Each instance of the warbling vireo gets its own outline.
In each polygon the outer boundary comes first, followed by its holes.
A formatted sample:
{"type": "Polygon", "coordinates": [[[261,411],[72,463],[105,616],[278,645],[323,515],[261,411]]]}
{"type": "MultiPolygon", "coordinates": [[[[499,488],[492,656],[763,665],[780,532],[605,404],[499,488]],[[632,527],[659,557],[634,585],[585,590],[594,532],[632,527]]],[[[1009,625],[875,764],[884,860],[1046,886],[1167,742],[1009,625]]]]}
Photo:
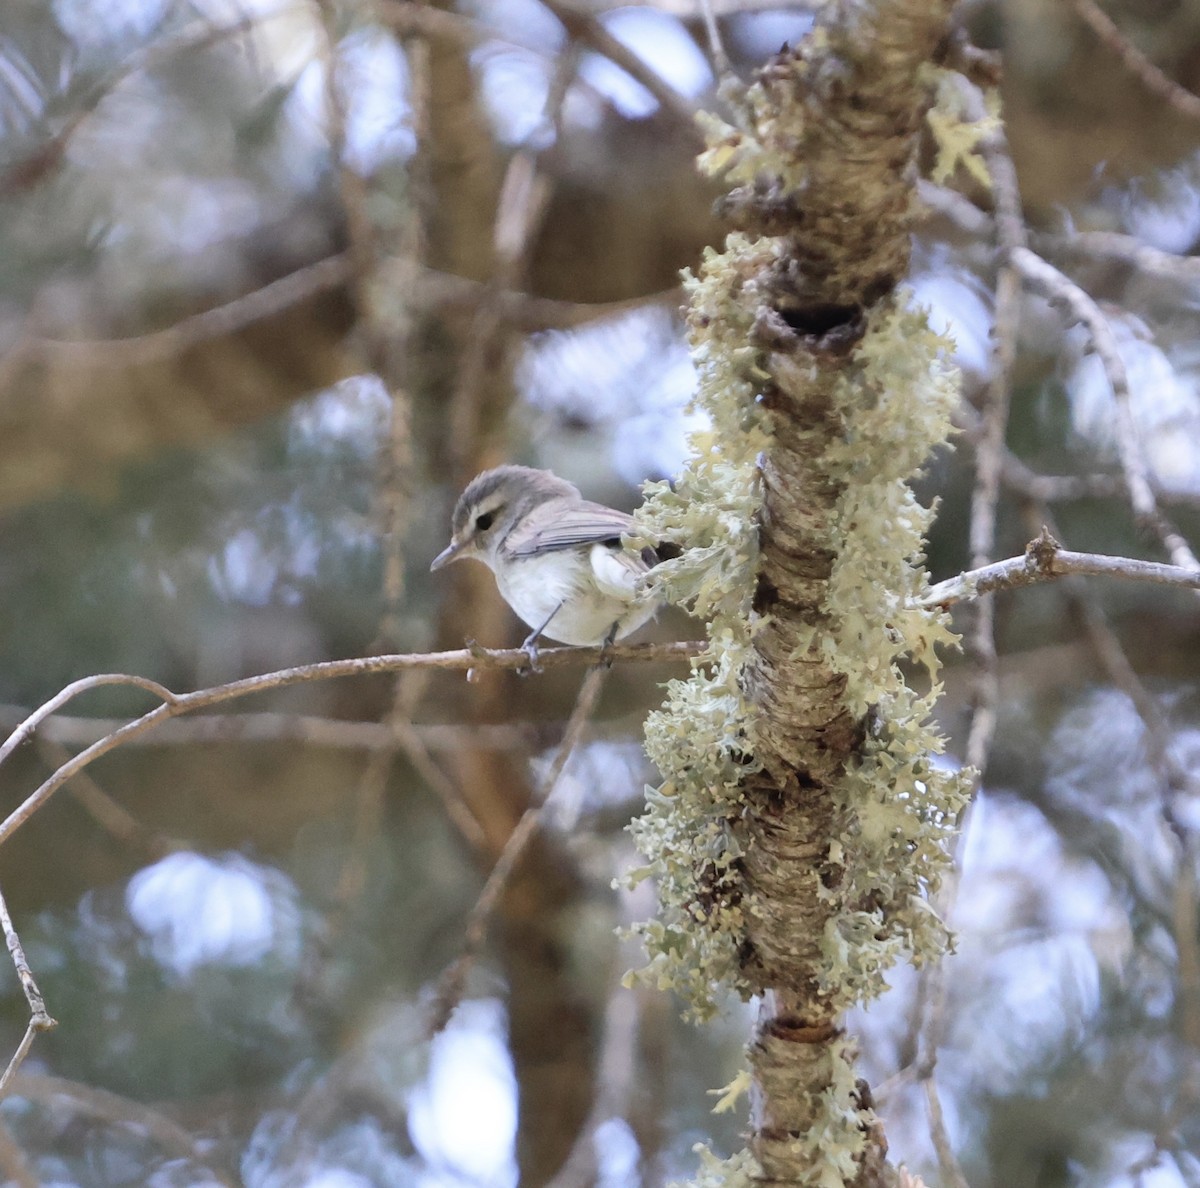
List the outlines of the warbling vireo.
{"type": "Polygon", "coordinates": [[[635,530],[630,515],[584,499],[576,487],[549,471],[508,464],[479,474],[462,493],[453,511],[451,543],[432,561],[431,571],[466,556],[482,561],[493,571],[500,593],[511,608],[533,630],[522,645],[536,668],[538,638],[543,634],[554,641],[579,646],[607,644],[631,634],[655,614],[660,601],[643,589],[640,580],[660,558],[653,548],[634,549],[621,539],[635,530]]]}

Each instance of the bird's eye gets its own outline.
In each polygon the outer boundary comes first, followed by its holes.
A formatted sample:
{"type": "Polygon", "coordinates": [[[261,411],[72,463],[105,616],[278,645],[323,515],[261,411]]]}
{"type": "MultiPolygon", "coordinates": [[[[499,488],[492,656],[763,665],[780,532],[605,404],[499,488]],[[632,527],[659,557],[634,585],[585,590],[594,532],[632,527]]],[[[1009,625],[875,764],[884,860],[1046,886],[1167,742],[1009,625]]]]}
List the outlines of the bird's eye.
{"type": "Polygon", "coordinates": [[[492,526],[494,518],[494,512],[489,511],[478,516],[475,521],[475,526],[477,531],[485,531],[492,526]]]}

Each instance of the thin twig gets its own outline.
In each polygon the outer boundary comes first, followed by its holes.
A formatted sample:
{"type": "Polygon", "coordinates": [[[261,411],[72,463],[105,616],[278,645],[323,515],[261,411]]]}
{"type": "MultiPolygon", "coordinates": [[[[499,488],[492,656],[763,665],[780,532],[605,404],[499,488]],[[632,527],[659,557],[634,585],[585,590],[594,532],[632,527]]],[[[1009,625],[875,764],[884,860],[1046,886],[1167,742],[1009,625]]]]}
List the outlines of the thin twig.
{"type": "Polygon", "coordinates": [[[6,943],[31,1014],[30,1026],[36,1031],[47,1031],[56,1026],[56,1022],[47,1012],[43,998],[31,971],[21,943],[13,925],[4,896],[0,892],[0,926],[3,930],[6,943]]]}
{"type": "Polygon", "coordinates": [[[555,789],[565,767],[593,713],[609,669],[602,661],[590,669],[585,677],[555,756],[533,799],[507,840],[467,920],[462,954],[442,977],[435,998],[431,1030],[435,1034],[443,1029],[461,998],[466,979],[478,956],[486,935],[487,925],[521,857],[541,826],[543,811],[555,789]]]}
{"type": "Polygon", "coordinates": [[[1140,444],[1131,406],[1131,394],[1127,372],[1113,329],[1095,301],[1082,289],[1047,261],[1026,248],[1017,248],[1009,258],[1025,278],[1051,300],[1065,306],[1087,329],[1111,387],[1117,411],[1115,431],[1121,463],[1131,504],[1138,522],[1155,533],[1175,565],[1200,572],[1200,565],[1187,542],[1163,515],[1158,506],[1140,444]]]}
{"type": "MultiPolygon", "coordinates": [[[[253,713],[225,713],[175,720],[137,741],[139,745],[159,747],[187,746],[199,743],[298,743],[335,749],[373,751],[395,748],[395,737],[386,723],[271,712],[253,713]]],[[[529,722],[466,725],[458,723],[408,723],[406,729],[429,752],[456,751],[468,744],[488,751],[527,751],[547,732],[544,726],[529,722]]],[[[35,737],[63,746],[82,748],[119,729],[128,719],[55,715],[40,722],[35,737]]],[[[12,728],[29,714],[28,709],[0,705],[0,730],[12,728]]]]}
{"type": "Polygon", "coordinates": [[[163,685],[149,679],[127,674],[97,674],[71,683],[27,716],[10,734],[0,748],[0,765],[4,762],[14,750],[30,737],[41,721],[76,697],[89,690],[110,685],[128,685],[146,690],[168,704],[175,700],[175,695],[163,685]]]}
{"type": "Polygon", "coordinates": [[[249,32],[266,21],[295,12],[296,4],[286,4],[248,16],[241,16],[228,24],[220,25],[205,21],[196,22],[151,44],[139,47],[76,103],[71,115],[52,137],[0,173],[0,195],[10,195],[39,183],[63,160],[70,141],[106,98],[132,77],[158,68],[180,54],[206,49],[226,39],[249,32]]]}
{"type": "Polygon", "coordinates": [[[38,1032],[31,1020],[28,1024],[21,1040],[0,1077],[0,1100],[7,1096],[16,1073],[24,1062],[28,1055],[38,1032]]]}
{"type": "MultiPolygon", "coordinates": [[[[1028,233],[1030,243],[1042,256],[1071,261],[1080,260],[1120,263],[1146,275],[1189,286],[1200,283],[1200,257],[1173,253],[1147,244],[1131,235],[1108,231],[1077,231],[1069,229],[1061,231],[1032,230],[1028,233]]],[[[917,186],[922,205],[932,214],[947,220],[965,234],[981,239],[992,235],[994,220],[992,215],[958,191],[921,179],[917,186]]]]}
{"type": "MultiPolygon", "coordinates": [[[[989,565],[995,556],[996,519],[1002,481],[1011,392],[1011,378],[1016,359],[1021,303],[1021,282],[1010,256],[1025,245],[1026,234],[1016,173],[1002,125],[988,137],[983,149],[996,201],[995,224],[999,256],[995,296],[995,319],[991,374],[985,398],[980,436],[976,444],[976,473],[970,512],[969,541],[973,568],[989,565]]],[[[975,669],[975,696],[966,749],[967,765],[975,771],[976,790],[984,775],[996,727],[998,694],[997,660],[994,629],[995,601],[984,598],[977,603],[968,646],[975,669]]],[[[971,86],[970,116],[980,120],[987,114],[983,94],[971,86]]]]}
{"type": "Polygon", "coordinates": [[[931,1133],[937,1155],[942,1184],[946,1188],[968,1188],[968,1183],[949,1141],[939,1096],[933,1074],[924,1078],[924,1086],[931,1133]]]}
{"type": "MultiPolygon", "coordinates": [[[[86,772],[78,772],[70,787],[70,794],[96,822],[117,841],[138,848],[153,858],[157,859],[186,847],[183,841],[171,839],[145,826],[115,800],[86,772]]],[[[46,737],[44,724],[35,740],[38,750],[46,764],[53,772],[71,759],[70,753],[59,744],[46,737]]]]}
{"type": "MultiPolygon", "coordinates": [[[[103,684],[126,683],[156,691],[165,703],[100,739],[64,764],[0,824],[1,845],[67,780],[101,756],[177,716],[248,695],[320,680],[430,668],[458,670],[476,671],[495,668],[517,670],[528,668],[528,657],[522,649],[491,650],[478,647],[447,652],[387,655],[325,662],[289,668],[178,696],[157,683],[136,677],[108,674],[75,682],[37,710],[0,747],[0,764],[37,724],[72,697],[103,684]]],[[[539,662],[543,668],[626,659],[673,661],[702,657],[708,645],[703,641],[579,648],[552,648],[539,652],[539,662]]]]}
{"type": "Polygon", "coordinates": [[[219,1184],[228,1187],[231,1181],[209,1164],[202,1144],[191,1134],[167,1116],[148,1106],[118,1094],[61,1077],[23,1071],[16,1079],[14,1093],[30,1101],[53,1102],[60,1109],[67,1103],[86,1114],[117,1126],[145,1134],[167,1153],[197,1161],[219,1184]]]}
{"type": "Polygon", "coordinates": [[[612,34],[593,13],[565,0],[543,0],[543,5],[556,16],[566,29],[568,36],[607,58],[647,90],[665,110],[673,114],[684,126],[690,135],[698,140],[700,135],[695,119],[697,107],[667,83],[660,74],[612,34]]]}
{"type": "Polygon", "coordinates": [[[1188,285],[1200,283],[1200,257],[1180,255],[1151,246],[1130,235],[1106,231],[1075,231],[1056,234],[1043,232],[1033,235],[1033,241],[1041,252],[1058,256],[1077,257],[1121,263],[1145,274],[1188,285]]]}
{"type": "Polygon", "coordinates": [[[168,359],[204,341],[231,335],[258,321],[271,317],[308,298],[344,285],[350,275],[350,261],[346,253],[328,257],[294,271],[254,291],[188,317],[164,329],[124,338],[89,340],[32,338],[18,348],[24,356],[80,365],[121,367],[151,363],[168,359]]]}
{"type": "Polygon", "coordinates": [[[716,14],[713,7],[713,0],[699,0],[715,73],[720,83],[735,77],[730,60],[724,46],[716,14]]]}
{"type": "Polygon", "coordinates": [[[1189,119],[1200,120],[1200,98],[1170,78],[1127,38],[1094,0],[1072,0],[1076,13],[1106,46],[1116,54],[1125,68],[1149,92],[1166,103],[1175,111],[1189,119]]]}
{"type": "MultiPolygon", "coordinates": [[[[982,147],[996,201],[995,228],[998,255],[991,373],[975,441],[976,464],[969,523],[969,544],[973,568],[987,569],[995,556],[997,514],[1004,472],[1012,377],[1016,359],[1022,295],[1020,279],[1011,255],[1025,247],[1027,237],[1017,177],[1002,123],[982,147]]],[[[973,773],[970,799],[959,818],[959,829],[952,843],[953,866],[941,889],[937,906],[949,921],[957,897],[961,875],[958,852],[971,809],[986,772],[997,726],[999,695],[998,661],[995,637],[995,599],[983,596],[976,604],[966,643],[974,671],[972,709],[965,750],[966,763],[973,773]]],[[[936,1070],[945,1027],[946,971],[944,960],[932,966],[922,980],[914,1021],[919,1080],[924,1084],[930,1132],[944,1181],[951,1188],[967,1188],[947,1130],[937,1087],[936,1070]]],[[[963,82],[969,89],[968,106],[971,117],[982,120],[986,113],[985,99],[976,86],[963,82]]]]}
{"type": "Polygon", "coordinates": [[[1067,575],[1104,576],[1190,589],[1200,589],[1200,572],[1162,563],[1109,555],[1076,552],[1063,549],[1048,533],[1030,543],[1024,554],[963,573],[933,586],[920,601],[920,605],[945,607],[995,591],[1013,589],[1059,578],[1067,575]]]}
{"type": "MultiPolygon", "coordinates": [[[[424,781],[438,796],[449,819],[472,848],[481,853],[486,849],[486,838],[479,822],[471,810],[458,785],[434,760],[426,746],[419,731],[407,717],[397,716],[391,727],[408,760],[424,781]]],[[[472,738],[472,745],[480,747],[481,741],[477,736],[472,738]]]]}
{"type": "Polygon", "coordinates": [[[47,1012],[43,998],[34,978],[2,893],[0,893],[0,926],[3,930],[5,940],[30,1011],[30,1018],[24,1035],[0,1079],[0,1100],[4,1097],[10,1087],[12,1078],[27,1056],[37,1034],[53,1029],[58,1023],[47,1012]]]}

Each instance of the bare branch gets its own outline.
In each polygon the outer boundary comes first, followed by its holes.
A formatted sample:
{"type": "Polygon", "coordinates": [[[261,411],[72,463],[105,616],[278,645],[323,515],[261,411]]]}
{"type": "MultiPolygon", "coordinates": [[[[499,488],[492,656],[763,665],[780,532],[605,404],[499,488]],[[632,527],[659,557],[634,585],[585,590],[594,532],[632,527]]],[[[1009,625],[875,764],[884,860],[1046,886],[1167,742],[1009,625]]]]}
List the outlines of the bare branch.
{"type": "Polygon", "coordinates": [[[712,0],[698,0],[702,14],[711,57],[717,78],[722,81],[735,78],[729,57],[724,46],[712,0]]]}
{"type": "Polygon", "coordinates": [[[172,703],[176,696],[164,686],[146,678],[124,674],[98,674],[71,683],[29,715],[12,731],[0,748],[0,764],[4,763],[14,749],[27,740],[42,721],[62,706],[83,693],[95,688],[112,685],[128,685],[144,689],[152,693],[165,703],[172,703]]]}
{"type": "MultiPolygon", "coordinates": [[[[1181,284],[1192,285],[1200,282],[1200,257],[1173,253],[1147,244],[1133,236],[1116,232],[1067,230],[1058,232],[1031,230],[1028,239],[1043,256],[1072,260],[1082,258],[1089,260],[1121,263],[1144,274],[1181,284]]],[[[981,208],[960,192],[922,179],[918,184],[918,195],[929,213],[945,219],[965,234],[982,239],[992,234],[994,220],[991,213],[981,208]]]]}
{"type": "Polygon", "coordinates": [[[945,607],[998,590],[1014,589],[1070,575],[1101,576],[1200,590],[1200,571],[1132,558],[1067,551],[1044,531],[1042,536],[1031,542],[1024,555],[981,567],[936,584],[921,600],[920,605],[945,607]]]}
{"type": "MultiPolygon", "coordinates": [[[[0,747],[0,764],[54,710],[83,691],[106,684],[129,684],[152,690],[163,699],[163,704],[98,740],[63,765],[0,824],[1,845],[67,780],[103,755],[182,714],[246,696],[308,682],[419,669],[465,670],[470,680],[474,672],[489,669],[521,670],[528,667],[528,656],[520,649],[491,650],[478,647],[438,653],[395,654],[324,662],[285,669],[178,696],[157,683],[142,678],[122,675],[107,675],[74,682],[27,718],[0,747]]],[[[700,658],[708,646],[703,640],[582,648],[565,647],[548,649],[539,653],[539,661],[543,668],[630,659],[668,661],[700,658]]]]}
{"type": "Polygon", "coordinates": [[[13,1092],[28,1100],[54,1103],[60,1108],[67,1103],[80,1112],[117,1126],[130,1128],[148,1136],[166,1152],[199,1162],[219,1185],[231,1188],[230,1181],[209,1164],[202,1144],[172,1119],[148,1106],[118,1094],[61,1077],[24,1072],[16,1080],[13,1092]]]}
{"type": "MultiPolygon", "coordinates": [[[[970,509],[969,540],[972,567],[987,566],[994,558],[996,522],[1003,474],[1011,392],[1011,377],[1016,361],[1022,294],[1020,278],[1009,257],[1027,243],[1017,175],[1002,125],[988,139],[983,149],[996,201],[995,230],[1000,257],[995,292],[995,325],[990,379],[984,400],[979,437],[976,443],[976,470],[970,509]]],[[[999,694],[993,601],[985,598],[976,605],[967,643],[974,669],[975,695],[966,749],[966,764],[975,771],[975,792],[985,770],[995,732],[999,694]]],[[[969,107],[973,119],[982,119],[986,113],[985,97],[972,86],[969,107]]]]}
{"type": "Polygon", "coordinates": [[[570,37],[577,40],[608,59],[648,90],[664,109],[672,113],[688,130],[690,135],[699,142],[699,132],[694,119],[698,107],[669,85],[662,76],[619,40],[589,11],[565,0],[542,0],[543,4],[560,20],[570,37]]]}
{"type": "Polygon", "coordinates": [[[934,1077],[930,1075],[924,1079],[924,1085],[931,1135],[937,1155],[942,1184],[947,1188],[968,1188],[968,1184],[953,1150],[946,1128],[941,1104],[934,1077]]]}
{"type": "Polygon", "coordinates": [[[1170,78],[1139,49],[1130,42],[1106,13],[1092,0],[1072,0],[1077,14],[1106,46],[1116,54],[1125,68],[1148,91],[1166,103],[1179,114],[1189,119],[1200,120],[1200,98],[1170,78]]]}
{"type": "Polygon", "coordinates": [[[0,1076],[0,1099],[6,1096],[10,1089],[13,1078],[27,1057],[31,1049],[38,1030],[31,1019],[24,1034],[8,1064],[0,1076]]]}
{"type": "Polygon", "coordinates": [[[0,926],[3,930],[5,940],[30,1011],[30,1018],[24,1035],[8,1065],[0,1077],[0,1100],[8,1092],[14,1075],[25,1059],[37,1034],[53,1029],[58,1023],[49,1014],[30,968],[18,935],[13,925],[4,896],[0,893],[0,926]]]}
{"type": "MultiPolygon", "coordinates": [[[[335,749],[370,751],[395,748],[395,739],[387,723],[272,712],[253,713],[225,713],[173,720],[137,742],[141,745],[164,747],[194,745],[198,743],[269,743],[292,742],[335,749]]],[[[408,725],[423,747],[431,751],[454,751],[468,744],[490,751],[526,751],[545,733],[545,728],[529,721],[494,724],[414,723],[408,725]]],[[[36,738],[68,747],[84,748],[125,725],[125,719],[54,715],[38,724],[36,738]]],[[[29,714],[28,709],[0,705],[0,729],[10,729],[29,714]]]]}
{"type": "Polygon", "coordinates": [[[1144,273],[1183,284],[1193,285],[1200,282],[1200,257],[1180,255],[1151,246],[1132,236],[1115,232],[1097,231],[1084,231],[1059,234],[1039,233],[1033,237],[1039,249],[1055,256],[1080,256],[1123,263],[1144,273]]]}
{"type": "Polygon", "coordinates": [[[1200,565],[1187,542],[1165,518],[1159,509],[1139,441],[1131,407],[1131,395],[1127,371],[1111,326],[1095,301],[1076,284],[1042,258],[1026,248],[1018,248],[1010,254],[1011,261],[1024,277],[1051,300],[1065,306],[1087,329],[1110,384],[1116,407],[1116,432],[1118,448],[1131,504],[1138,521],[1156,534],[1175,565],[1200,572],[1200,565]]]}
{"type": "Polygon", "coordinates": [[[345,284],[351,275],[349,254],[341,253],[305,266],[245,295],[188,317],[164,329],[130,337],[98,340],[71,340],[35,338],[15,348],[27,356],[47,358],[90,366],[124,366],[150,363],[170,358],[200,342],[233,334],[258,321],[271,317],[308,298],[345,284]]]}

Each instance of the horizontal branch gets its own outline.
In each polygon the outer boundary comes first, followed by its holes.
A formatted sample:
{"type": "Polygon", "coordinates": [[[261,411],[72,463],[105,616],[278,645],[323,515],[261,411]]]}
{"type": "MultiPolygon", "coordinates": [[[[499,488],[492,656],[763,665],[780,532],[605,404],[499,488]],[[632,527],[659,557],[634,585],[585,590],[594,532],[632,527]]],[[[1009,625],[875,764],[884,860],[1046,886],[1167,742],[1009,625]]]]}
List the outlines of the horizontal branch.
{"type": "MultiPolygon", "coordinates": [[[[215,743],[264,744],[297,743],[334,749],[372,752],[397,750],[395,731],[385,722],[266,711],[245,713],[223,712],[170,722],[138,743],[160,748],[215,743]]],[[[528,751],[555,739],[554,728],[529,721],[470,725],[448,722],[418,722],[411,727],[424,746],[433,751],[457,751],[468,745],[481,749],[501,751],[528,751]]],[[[83,748],[122,727],[128,718],[54,715],[37,724],[37,739],[64,747],[83,748]]],[[[29,715],[28,709],[0,704],[0,732],[12,730],[29,715]]]]}
{"type": "Polygon", "coordinates": [[[944,607],[1000,590],[1013,589],[1070,575],[1101,576],[1200,590],[1200,571],[1167,564],[1130,558],[1063,550],[1045,529],[1042,534],[1028,545],[1025,554],[969,571],[934,585],[920,601],[920,605],[944,607]]]}
{"type": "MultiPolygon", "coordinates": [[[[516,670],[528,668],[529,656],[521,649],[488,649],[475,645],[464,649],[434,653],[393,654],[322,662],[289,668],[179,695],[148,679],[124,674],[102,674],[73,682],[28,716],[0,746],[0,763],[33,734],[40,722],[77,696],[97,687],[122,684],[143,688],[161,698],[162,704],[104,736],[61,766],[0,824],[1,845],[66,781],[106,753],[183,714],[250,695],[309,682],[355,676],[393,673],[413,669],[442,669],[466,671],[470,680],[473,672],[488,669],[516,670]]],[[[541,668],[594,664],[604,660],[675,662],[700,658],[709,645],[704,640],[620,645],[608,647],[558,647],[541,650],[538,657],[541,668]]]]}

